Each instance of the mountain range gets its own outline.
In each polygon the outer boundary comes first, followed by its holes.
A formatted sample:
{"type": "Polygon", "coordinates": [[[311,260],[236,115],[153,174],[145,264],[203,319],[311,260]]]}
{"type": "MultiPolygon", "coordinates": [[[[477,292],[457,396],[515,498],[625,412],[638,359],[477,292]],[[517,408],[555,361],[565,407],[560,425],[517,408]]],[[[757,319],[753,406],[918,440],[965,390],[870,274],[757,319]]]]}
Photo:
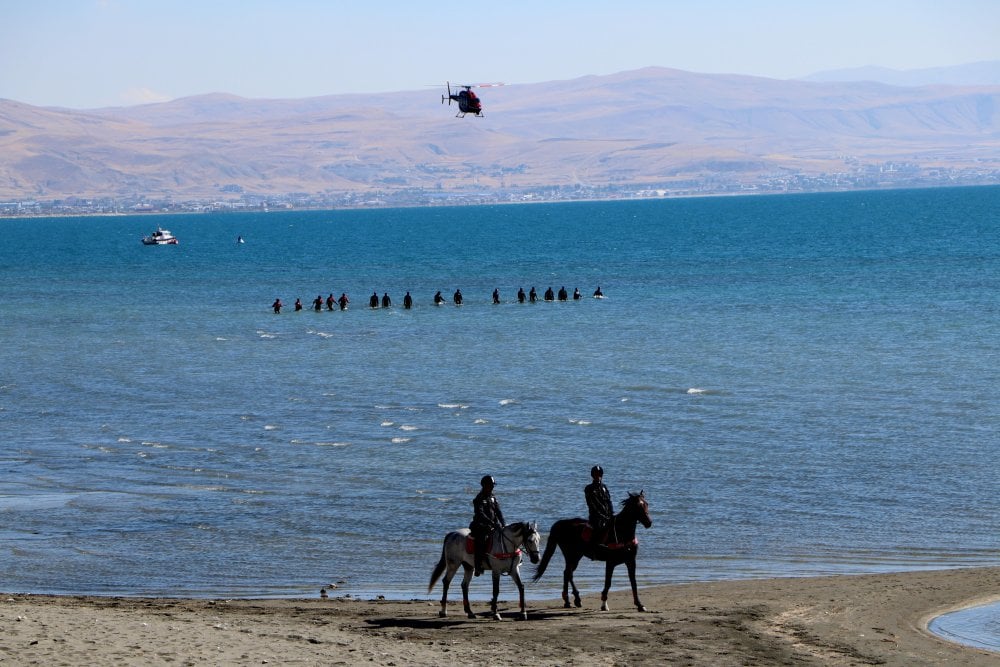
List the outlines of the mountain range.
{"type": "Polygon", "coordinates": [[[954,181],[962,173],[986,182],[1000,182],[1000,85],[937,85],[897,86],[871,81],[780,80],[737,75],[705,74],[652,67],[618,74],[480,90],[486,117],[455,117],[457,108],[441,101],[446,88],[367,95],[338,95],[301,99],[247,99],[225,94],[211,94],[140,106],[79,110],[35,106],[0,99],[0,200],[111,197],[212,200],[233,192],[271,197],[292,193],[324,197],[405,191],[443,194],[482,190],[651,188],[666,192],[706,191],[714,187],[784,187],[801,180],[851,184],[874,173],[902,173],[954,181]]]}

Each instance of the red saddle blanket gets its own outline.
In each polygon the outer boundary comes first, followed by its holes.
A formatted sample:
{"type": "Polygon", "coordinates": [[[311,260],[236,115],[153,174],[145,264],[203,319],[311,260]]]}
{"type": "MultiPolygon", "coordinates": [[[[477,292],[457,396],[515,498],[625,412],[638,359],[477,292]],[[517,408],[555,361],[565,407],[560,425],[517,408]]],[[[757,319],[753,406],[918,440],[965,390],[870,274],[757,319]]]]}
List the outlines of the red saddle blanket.
{"type": "Polygon", "coordinates": [[[581,526],[581,538],[585,544],[590,544],[593,546],[600,546],[609,550],[624,549],[638,544],[638,539],[634,538],[629,542],[608,542],[607,539],[609,537],[606,530],[602,531],[598,534],[595,533],[592,527],[588,522],[580,520],[577,525],[581,526]]]}
{"type": "MultiPolygon", "coordinates": [[[[518,549],[510,553],[500,552],[499,540],[494,537],[489,541],[488,550],[493,557],[500,560],[509,559],[521,554],[521,550],[518,549]]],[[[475,542],[473,537],[469,535],[466,541],[466,553],[471,555],[475,553],[475,542]]]]}

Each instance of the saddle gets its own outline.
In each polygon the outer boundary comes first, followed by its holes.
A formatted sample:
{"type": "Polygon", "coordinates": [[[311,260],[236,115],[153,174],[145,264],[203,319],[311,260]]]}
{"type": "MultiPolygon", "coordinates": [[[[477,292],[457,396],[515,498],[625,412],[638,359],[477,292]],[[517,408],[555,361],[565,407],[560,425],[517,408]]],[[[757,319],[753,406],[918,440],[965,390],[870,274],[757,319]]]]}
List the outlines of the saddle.
{"type": "Polygon", "coordinates": [[[595,531],[588,521],[580,519],[575,522],[581,529],[581,539],[585,544],[595,548],[600,548],[610,550],[620,550],[638,545],[638,539],[636,538],[627,543],[621,542],[609,542],[612,525],[604,527],[601,531],[595,531]]]}
{"type": "MultiPolygon", "coordinates": [[[[507,560],[512,558],[521,554],[521,550],[519,548],[512,552],[504,552],[500,530],[494,530],[488,539],[487,544],[487,553],[497,560],[507,560]]],[[[472,555],[475,553],[475,540],[470,534],[466,541],[466,553],[472,555]]]]}

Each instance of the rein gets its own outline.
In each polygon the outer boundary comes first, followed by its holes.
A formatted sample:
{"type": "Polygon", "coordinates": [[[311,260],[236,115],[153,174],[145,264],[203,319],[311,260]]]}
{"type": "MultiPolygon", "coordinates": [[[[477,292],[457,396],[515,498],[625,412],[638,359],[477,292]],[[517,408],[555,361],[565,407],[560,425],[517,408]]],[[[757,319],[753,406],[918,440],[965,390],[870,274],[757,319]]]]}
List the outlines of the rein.
{"type": "MultiPolygon", "coordinates": [[[[499,554],[493,554],[493,558],[500,560],[508,560],[520,555],[522,553],[520,548],[516,548],[516,542],[512,536],[510,539],[511,547],[515,549],[512,551],[499,554]]],[[[501,545],[506,549],[507,547],[507,537],[503,529],[500,530],[501,545]]],[[[522,523],[520,525],[522,531],[526,530],[526,524],[522,523]]]]}

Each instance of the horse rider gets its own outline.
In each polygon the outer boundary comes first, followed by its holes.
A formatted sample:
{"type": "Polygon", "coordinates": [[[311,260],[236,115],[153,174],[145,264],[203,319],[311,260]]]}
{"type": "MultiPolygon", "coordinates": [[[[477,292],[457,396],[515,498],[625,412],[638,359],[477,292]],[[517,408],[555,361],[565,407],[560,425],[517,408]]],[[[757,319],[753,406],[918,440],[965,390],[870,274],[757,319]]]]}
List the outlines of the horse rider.
{"type": "Polygon", "coordinates": [[[594,541],[600,543],[607,543],[605,533],[606,529],[613,524],[614,516],[614,510],[609,489],[603,482],[603,468],[599,465],[594,465],[591,471],[592,483],[586,486],[584,491],[589,513],[589,522],[591,526],[594,541]]]}
{"type": "Polygon", "coordinates": [[[499,504],[493,494],[495,486],[495,479],[490,475],[486,475],[481,480],[481,490],[473,501],[474,513],[473,519],[469,526],[474,539],[475,549],[475,577],[483,573],[483,562],[487,547],[487,543],[492,532],[496,529],[503,529],[505,522],[499,504]]]}

